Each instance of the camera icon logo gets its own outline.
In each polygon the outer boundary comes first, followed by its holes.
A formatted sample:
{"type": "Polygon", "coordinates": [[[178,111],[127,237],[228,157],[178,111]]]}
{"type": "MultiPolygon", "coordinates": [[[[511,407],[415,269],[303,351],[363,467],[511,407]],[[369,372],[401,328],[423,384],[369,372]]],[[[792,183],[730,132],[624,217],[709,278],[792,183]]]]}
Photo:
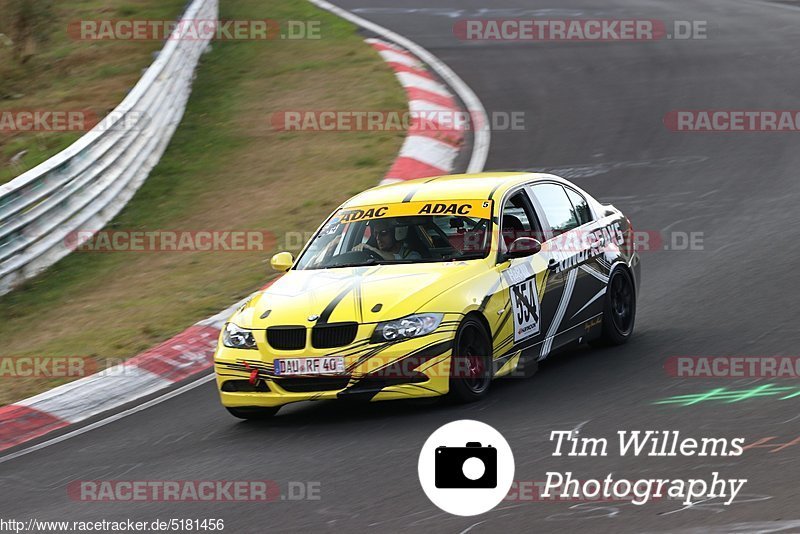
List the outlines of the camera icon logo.
{"type": "Polygon", "coordinates": [[[465,447],[453,447],[439,446],[435,452],[435,487],[440,488],[495,488],[497,484],[497,450],[490,445],[484,447],[478,442],[468,442],[465,447]]]}
{"type": "Polygon", "coordinates": [[[446,512],[461,516],[472,516],[487,512],[499,504],[508,494],[514,479],[514,461],[513,454],[507,442],[499,432],[487,424],[472,420],[459,420],[444,425],[438,429],[426,440],[419,457],[418,470],[421,486],[432,503],[446,512]]]}

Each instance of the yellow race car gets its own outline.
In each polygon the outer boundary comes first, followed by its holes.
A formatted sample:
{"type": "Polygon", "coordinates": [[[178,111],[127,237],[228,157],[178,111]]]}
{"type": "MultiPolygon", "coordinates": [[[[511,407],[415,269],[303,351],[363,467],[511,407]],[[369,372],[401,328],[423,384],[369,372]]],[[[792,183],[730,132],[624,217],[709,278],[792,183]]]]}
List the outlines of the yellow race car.
{"type": "Polygon", "coordinates": [[[296,259],[286,251],[272,257],[272,267],[285,274],[238,309],[222,329],[214,360],[221,402],[235,416],[246,419],[273,416],[280,406],[297,401],[346,398],[373,401],[447,395],[464,403],[484,398],[494,377],[532,375],[540,361],[559,348],[575,342],[621,344],[633,334],[640,267],[629,220],[612,205],[603,205],[566,180],[544,173],[485,173],[420,179],[372,188],[345,202],[326,220],[296,259]]]}

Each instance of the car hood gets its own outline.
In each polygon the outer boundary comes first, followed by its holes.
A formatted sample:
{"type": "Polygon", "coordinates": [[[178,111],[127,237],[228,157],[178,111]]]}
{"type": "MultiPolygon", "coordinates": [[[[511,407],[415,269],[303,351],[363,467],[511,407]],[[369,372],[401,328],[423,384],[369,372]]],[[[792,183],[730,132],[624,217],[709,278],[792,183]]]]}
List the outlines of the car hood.
{"type": "MultiPolygon", "coordinates": [[[[371,323],[398,318],[417,312],[430,300],[465,280],[477,275],[486,268],[482,260],[462,262],[406,264],[315,270],[291,270],[267,288],[258,293],[233,316],[231,321],[241,327],[259,329],[271,326],[292,325],[310,326],[316,322],[348,322],[371,323]]],[[[458,310],[421,310],[434,312],[462,311],[458,310]]]]}

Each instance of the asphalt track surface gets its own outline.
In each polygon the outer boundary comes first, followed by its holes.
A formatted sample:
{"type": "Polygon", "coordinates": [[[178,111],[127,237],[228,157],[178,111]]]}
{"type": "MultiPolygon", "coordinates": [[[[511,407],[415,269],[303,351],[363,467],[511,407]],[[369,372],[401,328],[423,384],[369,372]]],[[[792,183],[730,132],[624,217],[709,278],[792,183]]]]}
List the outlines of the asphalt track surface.
{"type": "Polygon", "coordinates": [[[115,519],[224,518],[227,532],[307,531],[320,530],[478,532],[517,531],[655,532],[668,531],[800,531],[800,491],[798,485],[800,446],[750,449],[733,458],[554,458],[549,431],[581,428],[581,436],[613,437],[618,430],[680,430],[683,437],[744,437],[749,442],[771,436],[783,444],[800,436],[800,398],[757,397],[734,402],[706,401],[687,406],[653,404],[660,399],[723,387],[745,389],[777,381],[678,379],[666,375],[663,362],[674,355],[797,355],[800,223],[800,153],[797,133],[674,133],[661,124],[665,112],[678,109],[797,109],[800,89],[800,11],[783,4],[737,0],[603,1],[574,0],[568,4],[504,0],[407,2],[340,0],[338,4],[420,43],[453,68],[479,96],[488,111],[524,111],[526,131],[494,132],[487,169],[551,169],[575,181],[602,200],[612,202],[630,216],[637,230],[703,232],[703,250],[643,252],[643,277],[635,338],[623,348],[600,350],[578,349],[547,362],[533,378],[496,381],[487,401],[466,407],[424,402],[360,405],[325,403],[291,406],[270,423],[239,423],[220,408],[212,383],[98,429],[0,465],[0,517],[84,520],[115,519]],[[669,499],[639,507],[628,503],[508,502],[480,517],[462,518],[441,513],[422,493],[416,474],[417,454],[428,435],[442,424],[461,418],[479,419],[502,431],[516,455],[516,480],[544,480],[546,471],[573,471],[577,478],[707,478],[713,470],[727,478],[749,478],[737,502],[725,508],[718,500],[689,508],[669,499]],[[479,10],[520,9],[510,16],[708,20],[707,40],[599,43],[486,43],[458,41],[452,24],[461,17],[508,17],[510,13],[479,10]],[[75,479],[170,480],[232,480],[319,481],[321,500],[256,503],[81,503],[68,498],[66,484],[75,479]]]}

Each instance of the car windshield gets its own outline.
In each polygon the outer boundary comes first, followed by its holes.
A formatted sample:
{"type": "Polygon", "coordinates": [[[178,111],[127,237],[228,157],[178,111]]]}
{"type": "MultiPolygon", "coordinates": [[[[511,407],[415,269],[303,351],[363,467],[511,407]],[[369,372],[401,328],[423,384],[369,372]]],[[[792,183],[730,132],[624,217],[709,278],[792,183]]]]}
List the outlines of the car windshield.
{"type": "Polygon", "coordinates": [[[312,239],[296,266],[298,270],[390,264],[454,261],[483,258],[487,256],[491,243],[491,201],[478,200],[437,203],[416,202],[340,209],[312,239]]]}

